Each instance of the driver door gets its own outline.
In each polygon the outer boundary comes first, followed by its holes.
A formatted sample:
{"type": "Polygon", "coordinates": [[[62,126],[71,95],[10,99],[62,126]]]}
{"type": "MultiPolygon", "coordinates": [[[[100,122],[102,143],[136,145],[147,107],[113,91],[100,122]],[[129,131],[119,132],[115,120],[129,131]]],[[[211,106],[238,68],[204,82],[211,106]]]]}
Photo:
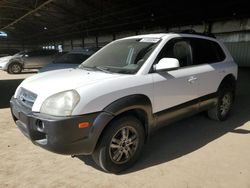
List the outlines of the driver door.
{"type": "Polygon", "coordinates": [[[39,62],[39,58],[40,54],[38,50],[33,50],[35,51],[31,51],[27,53],[23,56],[24,66],[24,68],[34,68],[38,67],[39,62]]]}
{"type": "MultiPolygon", "coordinates": [[[[159,54],[157,58],[155,63],[158,63],[160,59],[165,58],[175,58],[179,60],[180,66],[177,70],[158,72],[153,73],[154,91],[153,89],[154,95],[154,102],[153,109],[154,113],[163,112],[166,110],[173,109],[176,107],[176,109],[187,106],[190,103],[192,103],[192,100],[196,99],[198,95],[198,84],[197,80],[196,71],[192,66],[192,50],[188,40],[180,38],[178,39],[173,39],[168,42],[159,54]]],[[[189,110],[196,110],[198,106],[198,103],[191,106],[189,110]]]]}

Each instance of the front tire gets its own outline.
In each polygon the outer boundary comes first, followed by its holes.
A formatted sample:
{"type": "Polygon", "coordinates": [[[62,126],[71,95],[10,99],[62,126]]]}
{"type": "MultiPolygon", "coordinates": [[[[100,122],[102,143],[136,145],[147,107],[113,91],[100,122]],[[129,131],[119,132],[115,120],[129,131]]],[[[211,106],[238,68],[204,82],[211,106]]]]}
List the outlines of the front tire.
{"type": "Polygon", "coordinates": [[[117,173],[122,171],[133,165],[138,158],[142,150],[144,144],[145,134],[142,123],[136,118],[132,116],[125,116],[111,122],[111,123],[100,139],[96,148],[92,156],[93,159],[96,163],[99,166],[105,171],[112,173],[117,173]]]}
{"type": "Polygon", "coordinates": [[[11,63],[8,68],[8,73],[13,74],[17,74],[21,73],[22,69],[22,65],[20,63],[16,62],[12,63],[11,63]]]}
{"type": "Polygon", "coordinates": [[[231,85],[227,85],[223,87],[219,90],[219,93],[215,107],[209,110],[208,111],[208,115],[211,119],[219,121],[223,121],[227,119],[231,111],[233,103],[234,97],[234,91],[231,85]]]}

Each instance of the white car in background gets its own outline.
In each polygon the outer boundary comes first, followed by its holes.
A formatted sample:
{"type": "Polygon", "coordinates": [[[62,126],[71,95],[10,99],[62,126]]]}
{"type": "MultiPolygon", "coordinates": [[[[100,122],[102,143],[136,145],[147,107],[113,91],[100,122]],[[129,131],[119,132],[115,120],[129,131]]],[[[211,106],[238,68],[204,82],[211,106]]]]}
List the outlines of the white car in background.
{"type": "Polygon", "coordinates": [[[226,120],[231,110],[235,94],[235,88],[237,77],[237,65],[223,44],[213,38],[196,34],[186,34],[168,33],[166,34],[157,34],[143,35],[125,38],[113,42],[104,47],[84,62],[76,69],[69,69],[45,72],[28,78],[21,83],[11,101],[11,110],[17,126],[33,143],[43,148],[56,153],[71,155],[91,155],[96,163],[105,171],[117,173],[131,166],[138,158],[145,142],[151,133],[158,128],[183,118],[206,110],[210,118],[221,121],[226,120]]]}
{"type": "Polygon", "coordinates": [[[6,67],[10,60],[13,56],[9,55],[9,56],[0,57],[0,70],[8,70],[4,67],[6,67]]]}
{"type": "Polygon", "coordinates": [[[12,56],[8,56],[6,57],[0,58],[0,70],[6,71],[11,74],[16,74],[21,73],[23,69],[35,69],[40,68],[51,62],[53,60],[59,55],[57,50],[56,50],[34,49],[36,50],[28,50],[20,52],[12,56]]]}

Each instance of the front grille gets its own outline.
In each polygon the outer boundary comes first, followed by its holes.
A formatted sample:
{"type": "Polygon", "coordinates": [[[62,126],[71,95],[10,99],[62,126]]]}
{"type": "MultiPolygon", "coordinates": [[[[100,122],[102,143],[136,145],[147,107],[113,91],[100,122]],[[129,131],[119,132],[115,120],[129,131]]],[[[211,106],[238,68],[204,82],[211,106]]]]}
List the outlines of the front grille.
{"type": "Polygon", "coordinates": [[[17,98],[20,104],[25,105],[23,106],[30,108],[28,109],[32,109],[32,107],[37,97],[37,95],[23,88],[19,88],[21,89],[19,90],[17,98]]]}

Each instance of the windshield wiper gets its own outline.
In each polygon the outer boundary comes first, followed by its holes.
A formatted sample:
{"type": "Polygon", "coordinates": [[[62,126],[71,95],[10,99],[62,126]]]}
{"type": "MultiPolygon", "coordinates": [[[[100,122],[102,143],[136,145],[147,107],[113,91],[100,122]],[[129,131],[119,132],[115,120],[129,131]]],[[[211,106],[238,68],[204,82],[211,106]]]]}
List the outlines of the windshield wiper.
{"type": "Polygon", "coordinates": [[[109,68],[100,66],[89,67],[87,66],[80,66],[80,68],[87,70],[93,70],[91,71],[96,70],[97,70],[107,73],[111,73],[111,71],[109,71],[109,68]]]}
{"type": "Polygon", "coordinates": [[[109,68],[100,66],[98,66],[94,67],[94,68],[99,70],[103,72],[110,73],[111,73],[109,70],[109,68]]]}
{"type": "Polygon", "coordinates": [[[81,69],[87,70],[90,71],[88,70],[93,70],[94,68],[95,67],[90,67],[81,65],[77,67],[81,69]]]}

